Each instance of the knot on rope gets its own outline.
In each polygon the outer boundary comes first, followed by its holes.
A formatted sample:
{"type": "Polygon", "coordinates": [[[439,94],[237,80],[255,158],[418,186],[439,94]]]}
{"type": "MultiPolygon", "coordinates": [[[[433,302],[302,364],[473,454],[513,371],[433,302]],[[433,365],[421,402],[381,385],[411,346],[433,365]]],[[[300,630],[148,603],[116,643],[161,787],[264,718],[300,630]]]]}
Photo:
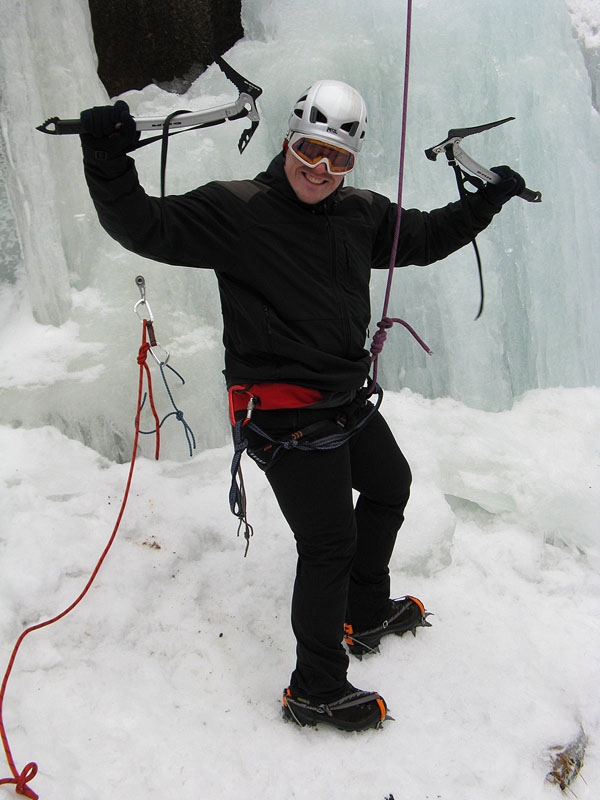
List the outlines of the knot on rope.
{"type": "Polygon", "coordinates": [[[150,349],[151,349],[151,345],[145,341],[140,347],[137,359],[137,363],[141,366],[145,364],[147,360],[147,355],[150,349]]]}
{"type": "Polygon", "coordinates": [[[370,350],[371,354],[374,358],[381,353],[387,337],[387,329],[390,329],[393,325],[393,321],[388,317],[384,316],[377,324],[379,330],[374,335],[371,343],[370,350]]]}
{"type": "Polygon", "coordinates": [[[37,764],[30,762],[23,769],[19,775],[17,775],[13,778],[0,780],[0,785],[7,784],[15,784],[15,789],[17,794],[28,797],[32,800],[38,800],[39,796],[27,785],[37,774],[38,770],[37,764]]]}
{"type": "Polygon", "coordinates": [[[37,800],[38,796],[34,791],[27,786],[28,782],[32,780],[37,775],[38,769],[37,764],[31,762],[25,766],[16,780],[16,791],[17,793],[37,800]]]}
{"type": "MultiPolygon", "coordinates": [[[[411,326],[405,320],[398,318],[391,318],[384,316],[377,324],[379,329],[373,336],[370,348],[372,356],[372,362],[376,362],[378,356],[382,351],[387,335],[387,329],[390,329],[396,323],[403,325],[424,350],[428,355],[432,355],[433,351],[429,347],[411,326]]],[[[375,374],[372,382],[375,383],[375,374]]]]}

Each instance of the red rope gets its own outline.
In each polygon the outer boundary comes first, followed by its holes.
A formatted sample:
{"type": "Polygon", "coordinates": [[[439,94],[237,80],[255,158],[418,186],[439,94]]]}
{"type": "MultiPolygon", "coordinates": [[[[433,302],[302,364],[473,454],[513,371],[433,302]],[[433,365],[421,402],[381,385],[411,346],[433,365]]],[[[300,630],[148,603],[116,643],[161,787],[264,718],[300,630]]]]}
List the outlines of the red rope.
{"type": "Polygon", "coordinates": [[[28,628],[20,635],[13,649],[0,690],[0,734],[7,762],[13,777],[0,780],[0,785],[15,785],[16,793],[35,800],[39,797],[28,785],[38,772],[37,764],[30,762],[19,772],[15,764],[9,744],[3,719],[3,706],[8,682],[20,647],[24,639],[32,632],[54,624],[71,612],[83,599],[92,585],[115,540],[126,506],[132,480],[140,430],[140,418],[143,394],[144,374],[147,380],[149,401],[156,423],[156,445],[155,456],[158,460],[159,448],[159,424],[152,393],[151,373],[146,360],[150,347],[147,343],[146,328],[146,320],[143,320],[142,344],[137,359],[140,366],[135,433],[130,467],[125,490],[116,522],[110,538],[85,587],[75,601],[59,614],[52,618],[28,628]]]}
{"type": "MultiPolygon", "coordinates": [[[[148,384],[148,396],[151,409],[155,422],[155,432],[156,436],[155,453],[155,459],[159,460],[160,444],[160,422],[158,414],[155,407],[152,390],[151,374],[147,361],[147,357],[148,353],[151,349],[152,345],[147,342],[147,330],[150,325],[151,336],[154,337],[152,324],[149,320],[143,319],[143,329],[142,344],[140,348],[137,361],[140,366],[140,392],[143,379],[142,369],[145,372],[148,384]]],[[[138,408],[136,418],[136,442],[139,434],[141,409],[143,402],[138,395],[138,408]]]]}

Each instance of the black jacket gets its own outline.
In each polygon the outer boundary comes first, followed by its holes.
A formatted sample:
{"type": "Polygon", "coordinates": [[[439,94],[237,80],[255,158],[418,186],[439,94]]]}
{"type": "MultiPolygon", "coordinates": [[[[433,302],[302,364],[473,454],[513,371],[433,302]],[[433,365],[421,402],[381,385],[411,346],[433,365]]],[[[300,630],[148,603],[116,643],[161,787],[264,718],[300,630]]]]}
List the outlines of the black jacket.
{"type": "MultiPolygon", "coordinates": [[[[227,383],[286,382],[337,392],[360,388],[369,373],[370,357],[364,345],[370,319],[369,279],[371,270],[388,268],[397,216],[397,205],[375,192],[342,187],[316,207],[299,202],[286,178],[282,153],[253,180],[210,183],[181,196],[149,197],[140,185],[132,158],[124,157],[101,163],[85,152],[86,178],[102,227],[127,249],[153,260],[176,265],[214,269],[218,278],[224,323],[225,371],[227,383]]],[[[470,242],[474,235],[486,227],[500,208],[490,204],[481,192],[469,196],[470,219],[460,201],[428,213],[413,209],[403,211],[396,266],[431,264],[470,242]]]]}

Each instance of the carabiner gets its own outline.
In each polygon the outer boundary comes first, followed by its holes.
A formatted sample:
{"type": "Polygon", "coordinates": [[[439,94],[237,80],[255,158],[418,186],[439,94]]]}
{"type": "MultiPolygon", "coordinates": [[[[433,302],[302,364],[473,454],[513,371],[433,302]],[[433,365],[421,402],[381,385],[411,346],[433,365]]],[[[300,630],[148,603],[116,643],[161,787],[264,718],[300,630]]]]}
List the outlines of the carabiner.
{"type": "Polygon", "coordinates": [[[133,310],[143,324],[144,320],[151,322],[155,321],[150,307],[148,303],[145,299],[140,299],[135,305],[133,310]],[[142,316],[138,310],[141,306],[145,306],[147,310],[147,317],[142,316]]]}
{"type": "Polygon", "coordinates": [[[145,292],[145,280],[142,275],[138,275],[135,279],[135,282],[140,292],[141,298],[134,306],[134,311],[142,323],[145,320],[151,322],[155,321],[150,307],[146,299],[145,292]],[[147,310],[147,316],[145,317],[140,314],[138,309],[142,306],[145,306],[147,310]]]}
{"type": "Polygon", "coordinates": [[[170,353],[156,341],[153,325],[154,319],[150,306],[146,299],[145,284],[145,280],[142,275],[138,275],[134,280],[140,292],[141,298],[134,306],[134,311],[142,323],[146,322],[148,329],[150,340],[150,346],[149,350],[156,363],[161,367],[167,364],[170,357],[170,353]],[[138,309],[144,305],[147,311],[147,316],[142,316],[138,309]],[[164,359],[158,356],[156,351],[160,351],[164,355],[164,359]]]}
{"type": "Polygon", "coordinates": [[[149,348],[149,351],[158,365],[163,366],[167,365],[171,354],[157,342],[149,348]],[[155,350],[159,349],[166,356],[161,360],[157,355],[155,350]]]}

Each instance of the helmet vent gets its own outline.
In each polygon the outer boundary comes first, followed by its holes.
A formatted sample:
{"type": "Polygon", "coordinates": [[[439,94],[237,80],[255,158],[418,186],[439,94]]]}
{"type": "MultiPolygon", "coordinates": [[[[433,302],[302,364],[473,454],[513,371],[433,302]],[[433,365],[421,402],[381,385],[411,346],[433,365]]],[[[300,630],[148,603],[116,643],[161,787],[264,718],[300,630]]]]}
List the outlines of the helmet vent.
{"type": "Polygon", "coordinates": [[[310,122],[313,123],[318,122],[326,124],[327,120],[326,116],[317,108],[313,106],[310,111],[310,122]]]}
{"type": "Polygon", "coordinates": [[[351,122],[345,123],[340,126],[342,130],[346,131],[350,136],[354,136],[356,133],[360,123],[358,121],[351,122]]]}

